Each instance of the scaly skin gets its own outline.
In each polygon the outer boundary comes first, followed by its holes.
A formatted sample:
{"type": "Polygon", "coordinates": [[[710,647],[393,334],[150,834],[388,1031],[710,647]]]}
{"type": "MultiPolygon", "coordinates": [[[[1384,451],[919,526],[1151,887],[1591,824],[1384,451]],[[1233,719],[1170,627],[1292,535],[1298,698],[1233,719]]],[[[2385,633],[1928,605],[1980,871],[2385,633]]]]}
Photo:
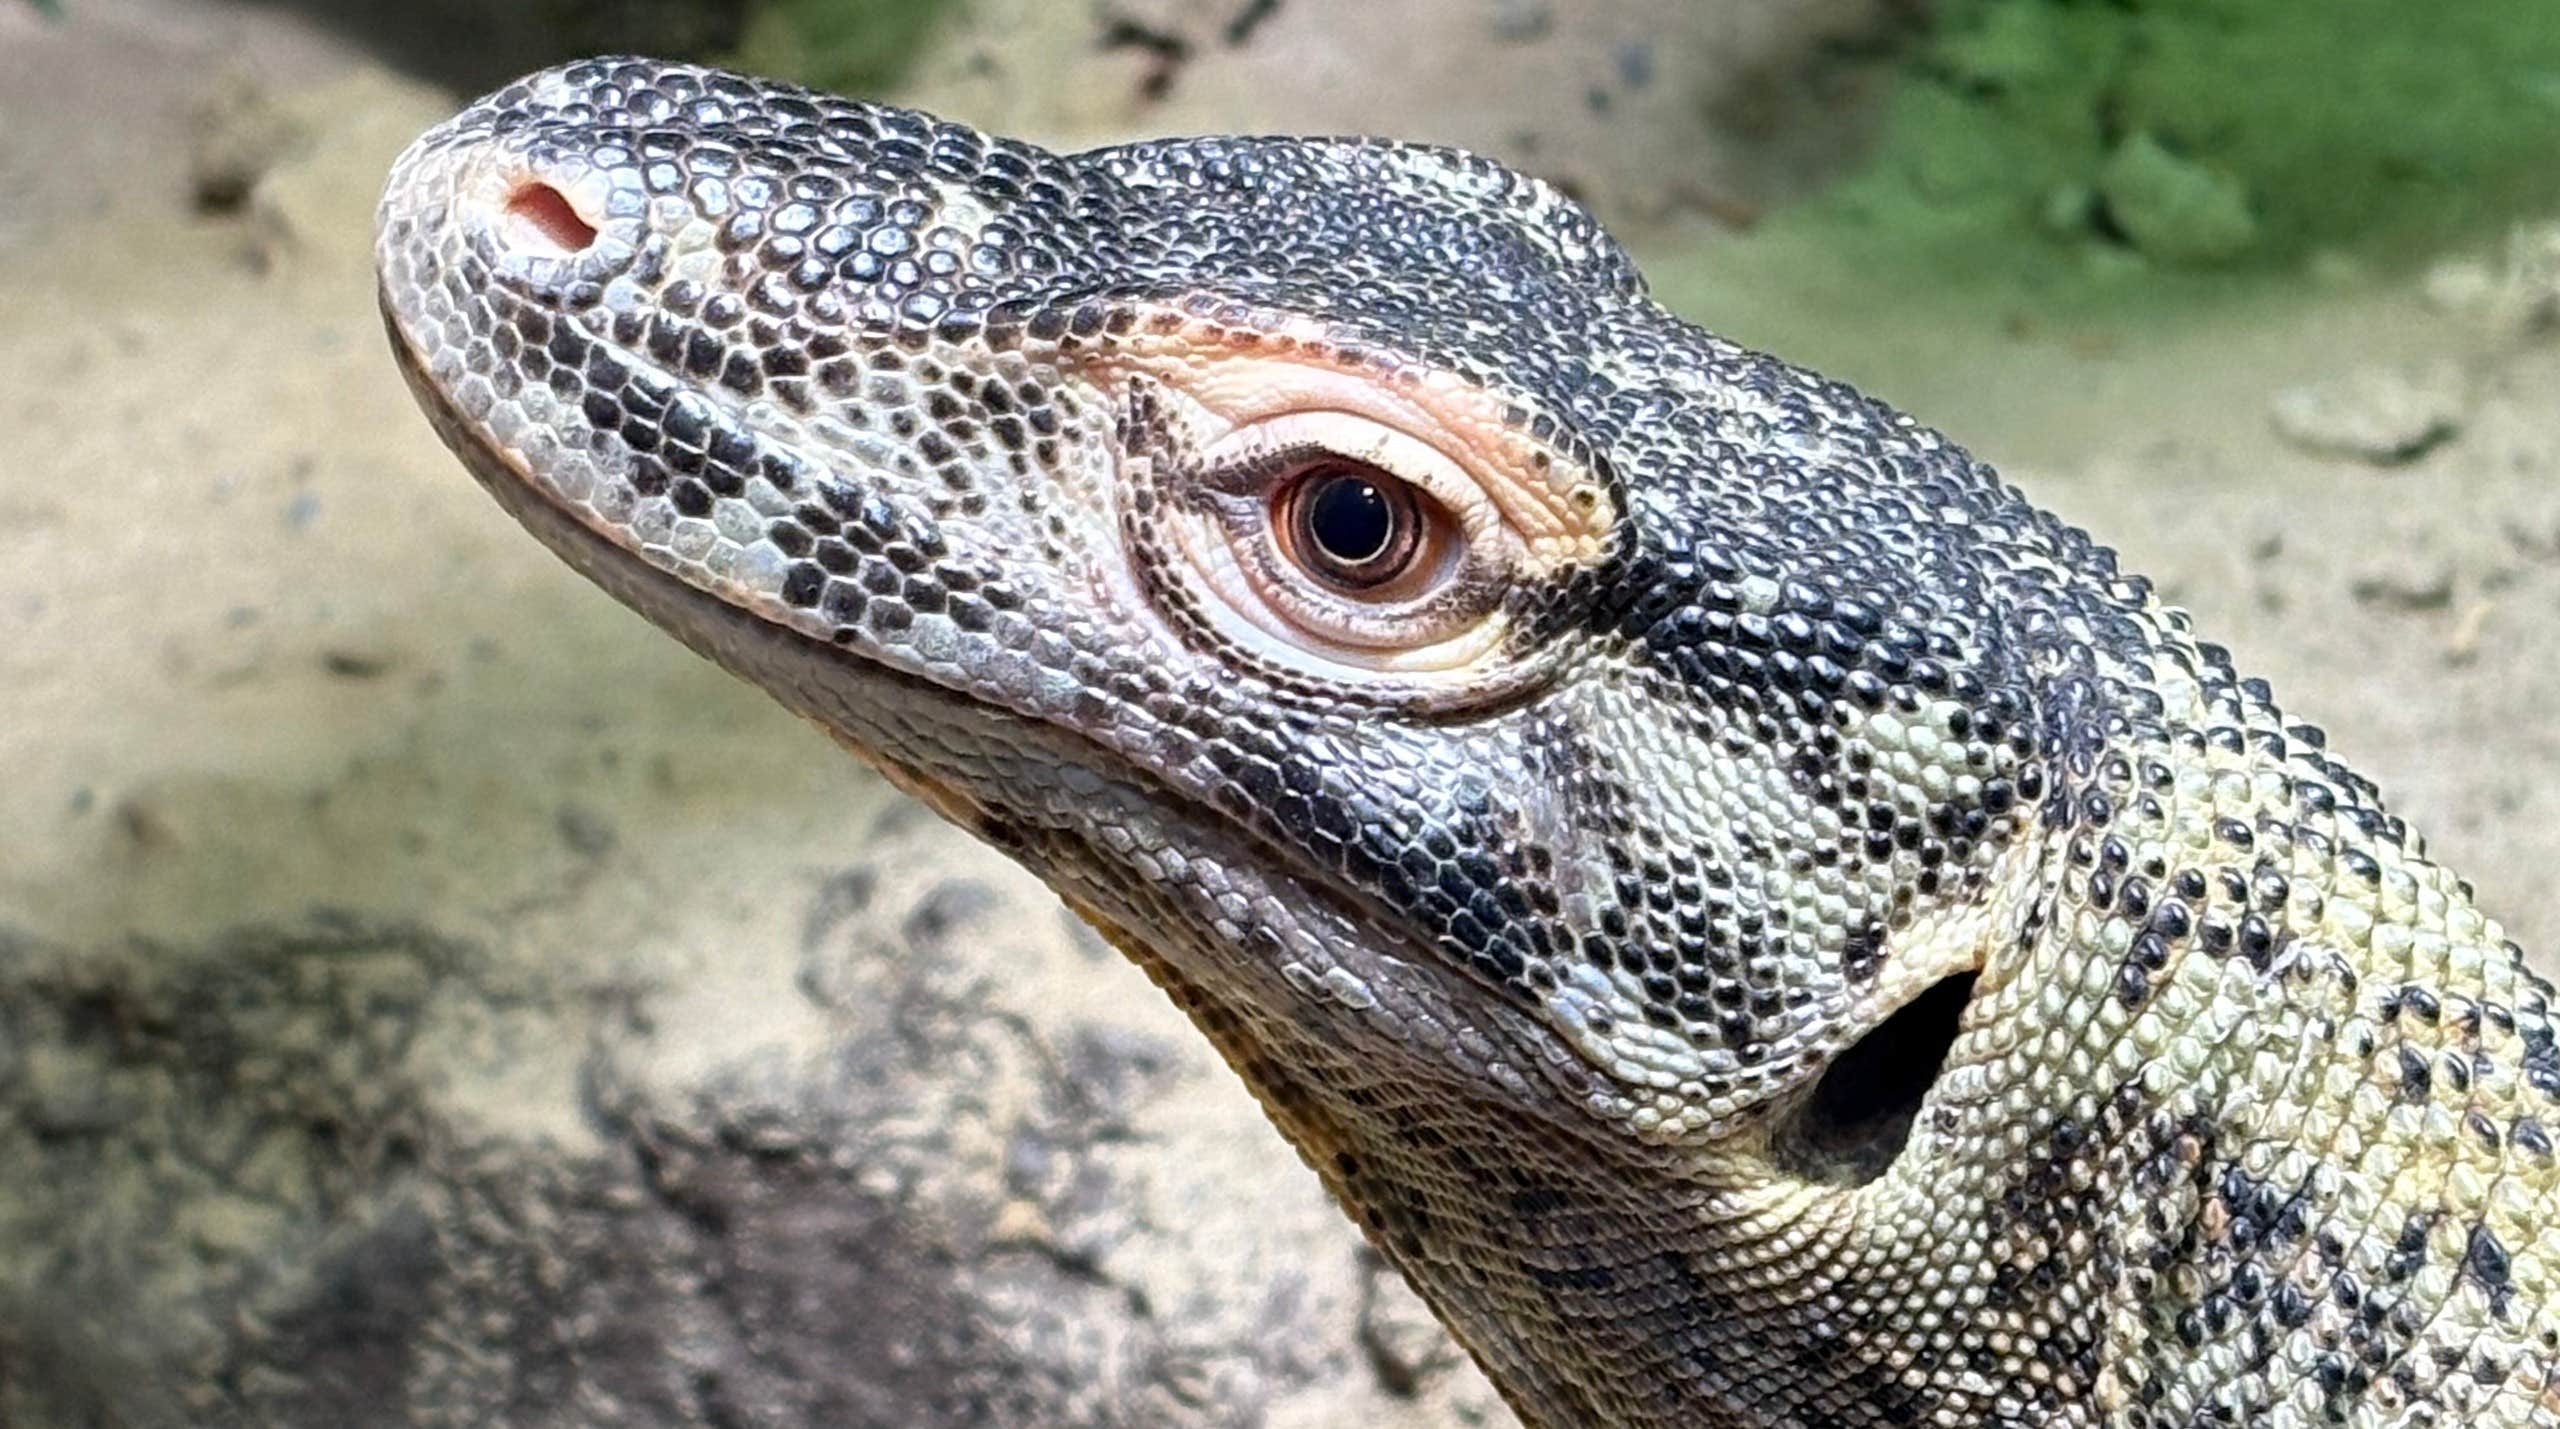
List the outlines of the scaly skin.
{"type": "Polygon", "coordinates": [[[614,59],[534,75],[421,138],[395,169],[379,222],[382,295],[396,351],[441,434],[510,511],[575,566],[1043,876],[1165,985],[1263,1099],[1271,1117],[1536,1426],[2557,1424],[2553,1119],[2560,1082],[2548,988],[2374,793],[2137,578],[1934,433],[1842,386],[1745,351],[1663,313],[1617,246],[1551,189],[1459,154],[1364,141],[1198,139],[1056,156],[914,114],[681,66],[614,59]],[[1370,481],[1427,553],[1384,588],[1351,584],[1293,513],[1345,470],[1370,481]]]}

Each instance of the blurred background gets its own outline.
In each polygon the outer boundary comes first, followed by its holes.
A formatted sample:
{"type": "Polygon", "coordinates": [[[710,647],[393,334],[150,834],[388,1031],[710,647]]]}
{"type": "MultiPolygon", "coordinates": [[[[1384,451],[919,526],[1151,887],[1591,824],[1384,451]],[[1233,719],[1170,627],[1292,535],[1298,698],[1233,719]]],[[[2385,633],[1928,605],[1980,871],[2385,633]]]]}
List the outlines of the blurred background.
{"type": "Polygon", "coordinates": [[[2529,0],[975,0],[0,1],[0,1168],[0,1425],[1506,1426],[1508,1416],[1163,1000],[1023,875],[893,795],[813,733],[648,630],[520,535],[441,452],[393,375],[372,305],[369,212],[391,155],[466,97],[553,58],[607,49],[704,57],[909,104],[1055,146],[1195,130],[1361,131],[1466,144],[1565,185],[1630,242],[1667,303],[1713,328],[1855,381],[1951,433],[2155,577],[2384,788],[2530,949],[2560,951],[2560,401],[2560,8],[2529,0]]]}

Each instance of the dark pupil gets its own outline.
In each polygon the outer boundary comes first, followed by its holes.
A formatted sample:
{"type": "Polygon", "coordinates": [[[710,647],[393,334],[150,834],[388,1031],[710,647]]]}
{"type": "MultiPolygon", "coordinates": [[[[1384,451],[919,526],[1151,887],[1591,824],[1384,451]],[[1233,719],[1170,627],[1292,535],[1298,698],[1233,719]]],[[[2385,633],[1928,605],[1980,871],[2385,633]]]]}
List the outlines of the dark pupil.
{"type": "Polygon", "coordinates": [[[1307,509],[1307,531],[1327,558],[1346,565],[1357,565],[1375,558],[1386,550],[1393,536],[1394,514],[1388,499],[1373,482],[1354,476],[1337,476],[1320,480],[1307,509]]]}

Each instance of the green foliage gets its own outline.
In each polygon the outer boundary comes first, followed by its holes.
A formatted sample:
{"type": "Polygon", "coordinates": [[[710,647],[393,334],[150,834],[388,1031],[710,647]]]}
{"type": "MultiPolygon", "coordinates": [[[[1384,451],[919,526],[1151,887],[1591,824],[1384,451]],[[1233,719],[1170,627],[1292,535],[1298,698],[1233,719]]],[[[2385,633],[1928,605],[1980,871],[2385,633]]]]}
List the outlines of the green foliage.
{"type": "Polygon", "coordinates": [[[1858,169],[1816,197],[1772,212],[1750,232],[1646,253],[1646,268],[1663,300],[1742,341],[1765,346],[1936,413],[1990,412],[2012,432],[2024,425],[2003,382],[1981,374],[2014,370],[2020,353],[2103,352],[2141,327],[2281,309],[2319,285],[2353,284],[2560,206],[2560,0],[1940,0],[1937,24],[1903,66],[1873,149],[1858,169]]]}
{"type": "Polygon", "coordinates": [[[1891,103],[1884,139],[1869,165],[1836,192],[1837,214],[1993,255],[2042,239],[2120,244],[2157,263],[2279,266],[2320,250],[2433,240],[2560,192],[2560,3],[2528,0],[1945,0],[1936,29],[1891,103]]]}
{"type": "Polygon", "coordinates": [[[2246,182],[2208,163],[2174,153],[2146,129],[2117,144],[2102,167],[2094,193],[2107,220],[2136,251],[2169,261],[2216,262],[2239,258],[2257,243],[2259,230],[2246,182]]]}
{"type": "Polygon", "coordinates": [[[894,86],[927,43],[951,0],[761,0],[750,13],[747,26],[731,62],[745,69],[794,79],[820,88],[856,96],[877,95],[894,86]]]}

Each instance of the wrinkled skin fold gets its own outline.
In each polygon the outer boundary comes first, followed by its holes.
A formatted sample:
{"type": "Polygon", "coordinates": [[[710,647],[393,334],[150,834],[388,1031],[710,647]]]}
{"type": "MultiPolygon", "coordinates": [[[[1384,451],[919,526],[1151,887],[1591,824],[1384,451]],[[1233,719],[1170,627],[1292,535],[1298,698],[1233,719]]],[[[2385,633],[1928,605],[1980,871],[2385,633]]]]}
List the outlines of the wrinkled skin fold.
{"type": "Polygon", "coordinates": [[[686,66],[616,58],[546,70],[478,102],[403,155],[381,206],[377,253],[390,342],[438,432],[530,532],[646,617],[819,724],[941,813],[1035,869],[1177,998],[1333,1191],[1536,1426],[2559,1424],[2551,991],[2373,791],[2140,580],[1937,434],[1843,386],[1747,351],[1664,313],[1616,244],[1555,191],[1478,158],[1375,141],[1203,138],[1058,156],[917,114],[686,66]],[[1430,519],[1411,570],[1374,586],[1308,567],[1287,484],[1350,462],[1430,519]]]}

